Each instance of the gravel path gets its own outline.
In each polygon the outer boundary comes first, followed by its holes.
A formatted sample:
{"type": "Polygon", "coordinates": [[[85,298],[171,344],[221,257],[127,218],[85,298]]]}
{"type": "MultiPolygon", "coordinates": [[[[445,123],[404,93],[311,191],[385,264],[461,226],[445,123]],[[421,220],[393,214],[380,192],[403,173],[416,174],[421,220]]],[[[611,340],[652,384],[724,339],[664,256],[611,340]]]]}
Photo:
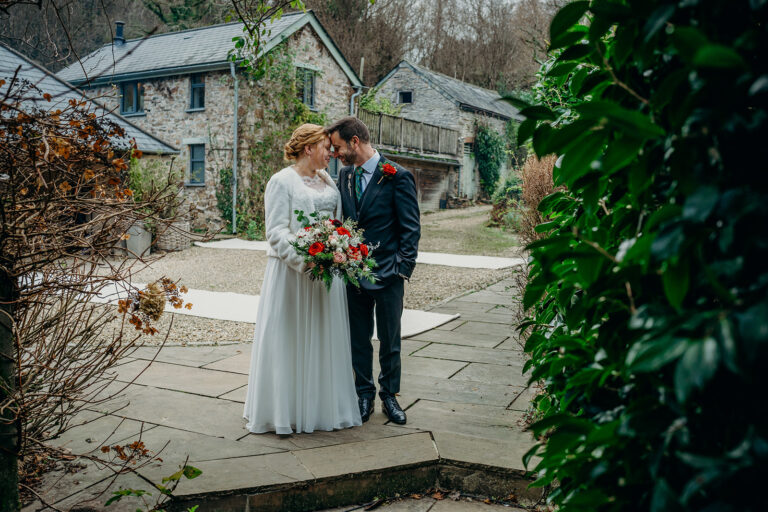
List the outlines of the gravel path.
{"type": "MultiPolygon", "coordinates": [[[[267,260],[266,253],[260,251],[207,249],[199,247],[192,247],[184,251],[168,254],[134,276],[138,282],[150,282],[164,276],[179,280],[189,288],[259,295],[267,260]]],[[[485,227],[490,207],[482,206],[459,210],[446,210],[422,216],[423,233],[419,248],[425,251],[511,257],[519,257],[519,247],[514,236],[500,230],[485,227]]],[[[457,295],[483,288],[515,273],[515,269],[490,270],[461,268],[418,264],[410,281],[406,284],[404,306],[410,309],[424,309],[457,295]]],[[[237,342],[251,341],[253,333],[253,324],[216,320],[180,315],[164,315],[157,325],[161,333],[165,332],[174,320],[167,343],[172,344],[237,342]]],[[[147,338],[149,343],[161,343],[162,335],[147,338]]]]}

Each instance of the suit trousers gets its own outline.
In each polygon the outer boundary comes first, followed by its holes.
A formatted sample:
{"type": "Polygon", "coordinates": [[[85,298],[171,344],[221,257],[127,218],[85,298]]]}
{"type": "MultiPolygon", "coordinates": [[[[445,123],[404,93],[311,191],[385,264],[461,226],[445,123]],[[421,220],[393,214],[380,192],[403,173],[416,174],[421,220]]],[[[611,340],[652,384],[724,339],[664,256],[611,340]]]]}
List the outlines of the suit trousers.
{"type": "Polygon", "coordinates": [[[347,287],[349,317],[351,338],[352,362],[355,375],[355,384],[358,397],[374,398],[376,391],[373,379],[373,350],[372,339],[374,328],[374,311],[379,342],[379,361],[381,369],[378,379],[380,394],[394,394],[400,391],[401,361],[400,357],[401,345],[401,318],[403,310],[404,280],[396,276],[391,282],[379,289],[356,288],[352,284],[347,287]]]}

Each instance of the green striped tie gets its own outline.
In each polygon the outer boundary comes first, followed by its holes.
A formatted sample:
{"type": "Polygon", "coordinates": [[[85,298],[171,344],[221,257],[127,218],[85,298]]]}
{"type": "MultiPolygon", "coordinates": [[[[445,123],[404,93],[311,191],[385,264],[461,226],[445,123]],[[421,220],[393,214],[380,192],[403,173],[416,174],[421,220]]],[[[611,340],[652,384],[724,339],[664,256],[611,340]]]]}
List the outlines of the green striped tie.
{"type": "Polygon", "coordinates": [[[365,170],[361,167],[356,167],[354,173],[355,171],[355,187],[356,199],[359,201],[363,193],[362,186],[362,176],[365,170]]]}

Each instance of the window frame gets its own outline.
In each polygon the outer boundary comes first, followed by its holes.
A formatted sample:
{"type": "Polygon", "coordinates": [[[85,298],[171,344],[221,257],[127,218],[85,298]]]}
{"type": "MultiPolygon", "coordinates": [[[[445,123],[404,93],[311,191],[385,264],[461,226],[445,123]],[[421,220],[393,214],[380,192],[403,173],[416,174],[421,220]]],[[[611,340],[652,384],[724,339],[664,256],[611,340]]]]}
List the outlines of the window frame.
{"type": "Polygon", "coordinates": [[[197,73],[195,74],[191,74],[189,79],[190,87],[189,102],[187,111],[201,111],[205,110],[205,75],[202,73],[197,73]],[[202,90],[201,101],[203,106],[195,106],[194,102],[195,100],[195,94],[196,90],[202,90]],[[198,83],[194,83],[196,78],[200,80],[198,83]]]}
{"type": "Polygon", "coordinates": [[[120,103],[120,114],[126,116],[141,115],[145,115],[144,106],[144,87],[142,82],[138,81],[131,81],[129,82],[123,82],[120,84],[121,88],[120,103]],[[126,110],[126,91],[129,87],[133,95],[133,100],[131,106],[132,110],[126,110]]]}
{"type": "Polygon", "coordinates": [[[403,105],[408,104],[412,104],[414,103],[413,96],[413,91],[411,90],[398,90],[397,93],[397,104],[401,104],[403,105]],[[410,101],[406,102],[402,101],[402,94],[404,94],[405,93],[410,94],[410,101]]]}
{"type": "Polygon", "coordinates": [[[317,72],[311,68],[300,66],[296,66],[297,74],[297,96],[299,100],[306,105],[309,109],[313,111],[317,110],[316,103],[316,80],[317,72]],[[309,99],[308,97],[307,84],[309,84],[309,99]],[[301,78],[301,88],[299,88],[299,81],[301,78]],[[308,81],[307,77],[311,78],[308,81]]]}
{"type": "Polygon", "coordinates": [[[187,178],[185,185],[193,187],[202,187],[206,186],[205,177],[206,144],[202,143],[194,143],[192,144],[188,144],[189,160],[187,178]],[[202,181],[193,181],[193,179],[195,168],[194,163],[202,163],[202,181]],[[193,159],[193,148],[200,147],[202,148],[202,159],[193,159]]]}

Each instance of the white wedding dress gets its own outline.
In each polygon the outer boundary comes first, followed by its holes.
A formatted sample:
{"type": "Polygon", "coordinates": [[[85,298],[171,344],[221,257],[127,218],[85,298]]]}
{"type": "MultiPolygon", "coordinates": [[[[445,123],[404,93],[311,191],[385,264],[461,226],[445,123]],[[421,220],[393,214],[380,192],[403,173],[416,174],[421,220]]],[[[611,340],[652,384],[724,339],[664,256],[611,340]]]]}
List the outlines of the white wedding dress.
{"type": "MultiPolygon", "coordinates": [[[[282,250],[287,256],[271,255],[268,259],[257,313],[247,394],[244,411],[248,430],[253,433],[274,432],[282,434],[339,429],[362,425],[355,391],[351,355],[346,290],[342,281],[336,278],[329,293],[322,282],[313,281],[295,269],[295,256],[282,250]],[[293,259],[293,267],[286,263],[293,259]]],[[[272,178],[283,180],[278,191],[268,189],[266,202],[268,238],[275,238],[276,229],[270,230],[270,215],[291,215],[296,204],[296,196],[313,203],[318,213],[333,215],[338,202],[338,192],[335,186],[318,177],[312,180],[305,178],[297,180],[298,174],[290,168],[272,178]]],[[[287,227],[282,229],[279,242],[283,248],[290,231],[287,227]]]]}

